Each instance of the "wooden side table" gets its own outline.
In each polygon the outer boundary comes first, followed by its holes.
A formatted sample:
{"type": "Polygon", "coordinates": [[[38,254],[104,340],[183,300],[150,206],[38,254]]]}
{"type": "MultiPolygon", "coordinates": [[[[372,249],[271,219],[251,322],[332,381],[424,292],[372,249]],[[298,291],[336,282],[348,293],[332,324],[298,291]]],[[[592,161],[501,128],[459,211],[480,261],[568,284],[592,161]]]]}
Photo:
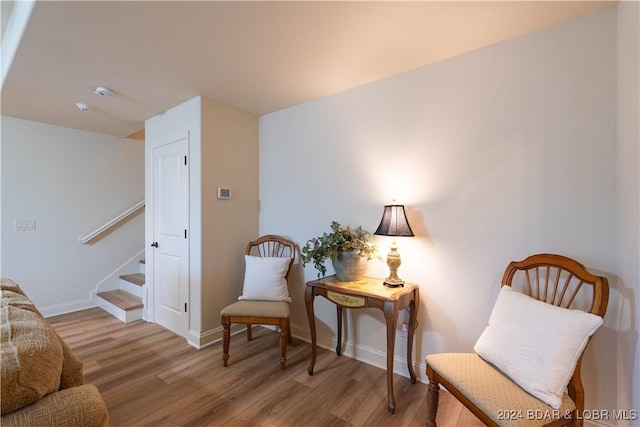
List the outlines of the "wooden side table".
{"type": "Polygon", "coordinates": [[[395,410],[395,401],[393,389],[393,370],[396,327],[399,309],[409,308],[410,314],[407,337],[407,364],[412,384],[416,382],[416,376],[412,362],[412,351],[419,298],[419,287],[414,284],[405,283],[404,287],[393,288],[385,287],[382,279],[368,278],[353,282],[340,282],[335,275],[312,281],[306,283],[305,300],[311,335],[312,356],[308,369],[308,374],[312,376],[316,358],[316,330],[313,299],[318,295],[322,296],[337,305],[337,342],[336,351],[337,355],[341,356],[342,334],[342,314],[343,308],[357,308],[372,307],[381,309],[385,316],[387,332],[387,369],[388,411],[393,414],[395,410]]]}

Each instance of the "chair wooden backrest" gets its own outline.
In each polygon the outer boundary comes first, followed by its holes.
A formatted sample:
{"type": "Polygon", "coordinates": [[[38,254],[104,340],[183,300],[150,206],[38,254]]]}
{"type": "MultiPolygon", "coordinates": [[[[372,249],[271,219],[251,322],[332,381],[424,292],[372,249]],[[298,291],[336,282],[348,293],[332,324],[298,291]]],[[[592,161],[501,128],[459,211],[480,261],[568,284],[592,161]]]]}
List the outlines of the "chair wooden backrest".
{"type": "MultiPolygon", "coordinates": [[[[517,283],[523,288],[521,291],[531,297],[543,302],[568,309],[580,309],[599,316],[604,317],[607,308],[609,292],[608,280],[604,277],[593,275],[580,263],[568,257],[552,254],[537,254],[518,262],[514,261],[509,264],[505,271],[502,281],[502,286],[512,286],[517,283]]],[[[584,390],[581,379],[581,369],[582,353],[577,362],[576,367],[568,385],[568,393],[574,402],[579,412],[584,410],[584,390]]]]}
{"type": "Polygon", "coordinates": [[[293,264],[295,255],[295,244],[282,236],[276,235],[265,235],[258,238],[257,240],[249,242],[246,247],[245,254],[263,257],[289,257],[290,259],[288,270],[285,277],[287,280],[293,264]]]}

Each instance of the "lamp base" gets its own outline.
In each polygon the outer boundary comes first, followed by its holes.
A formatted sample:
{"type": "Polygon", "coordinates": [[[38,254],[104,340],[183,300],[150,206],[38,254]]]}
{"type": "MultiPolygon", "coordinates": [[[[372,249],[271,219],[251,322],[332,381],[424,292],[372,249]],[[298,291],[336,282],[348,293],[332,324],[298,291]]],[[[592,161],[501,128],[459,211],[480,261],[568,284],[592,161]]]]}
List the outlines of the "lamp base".
{"type": "Polygon", "coordinates": [[[404,283],[406,283],[402,280],[396,281],[394,280],[386,279],[383,283],[384,286],[391,288],[404,287],[404,283]]]}
{"type": "Polygon", "coordinates": [[[384,286],[392,288],[403,287],[405,282],[397,276],[397,272],[398,268],[401,264],[401,258],[396,246],[394,237],[390,250],[387,256],[387,264],[390,269],[390,273],[388,277],[383,281],[384,286]]]}

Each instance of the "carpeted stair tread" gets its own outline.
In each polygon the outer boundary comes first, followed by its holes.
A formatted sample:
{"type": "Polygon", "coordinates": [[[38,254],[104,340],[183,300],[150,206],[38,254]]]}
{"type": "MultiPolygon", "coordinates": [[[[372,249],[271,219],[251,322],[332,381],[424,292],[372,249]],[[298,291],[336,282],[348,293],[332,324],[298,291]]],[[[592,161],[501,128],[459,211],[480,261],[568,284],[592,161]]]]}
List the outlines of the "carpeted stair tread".
{"type": "Polygon", "coordinates": [[[119,278],[127,281],[136,285],[141,286],[145,284],[145,274],[143,273],[133,273],[135,274],[120,275],[119,278]]]}
{"type": "Polygon", "coordinates": [[[118,289],[111,291],[101,292],[96,295],[116,306],[126,311],[144,307],[143,305],[142,299],[123,290],[118,289]]]}

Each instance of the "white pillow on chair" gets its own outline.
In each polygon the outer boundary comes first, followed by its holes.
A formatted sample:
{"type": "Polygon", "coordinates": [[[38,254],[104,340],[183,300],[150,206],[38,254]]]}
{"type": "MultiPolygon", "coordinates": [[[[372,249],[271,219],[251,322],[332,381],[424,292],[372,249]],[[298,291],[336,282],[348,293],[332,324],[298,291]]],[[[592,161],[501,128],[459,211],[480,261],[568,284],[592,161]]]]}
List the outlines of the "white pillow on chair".
{"type": "Polygon", "coordinates": [[[261,257],[245,255],[245,272],[243,288],[243,294],[237,299],[242,300],[283,301],[291,302],[285,277],[287,273],[291,259],[282,257],[261,257]]]}
{"type": "Polygon", "coordinates": [[[560,408],[562,396],[573,373],[577,362],[590,337],[603,323],[602,317],[579,310],[566,309],[542,302],[513,290],[508,286],[503,286],[491,314],[488,325],[474,346],[474,351],[484,359],[494,365],[526,391],[556,409],[560,408]]]}

